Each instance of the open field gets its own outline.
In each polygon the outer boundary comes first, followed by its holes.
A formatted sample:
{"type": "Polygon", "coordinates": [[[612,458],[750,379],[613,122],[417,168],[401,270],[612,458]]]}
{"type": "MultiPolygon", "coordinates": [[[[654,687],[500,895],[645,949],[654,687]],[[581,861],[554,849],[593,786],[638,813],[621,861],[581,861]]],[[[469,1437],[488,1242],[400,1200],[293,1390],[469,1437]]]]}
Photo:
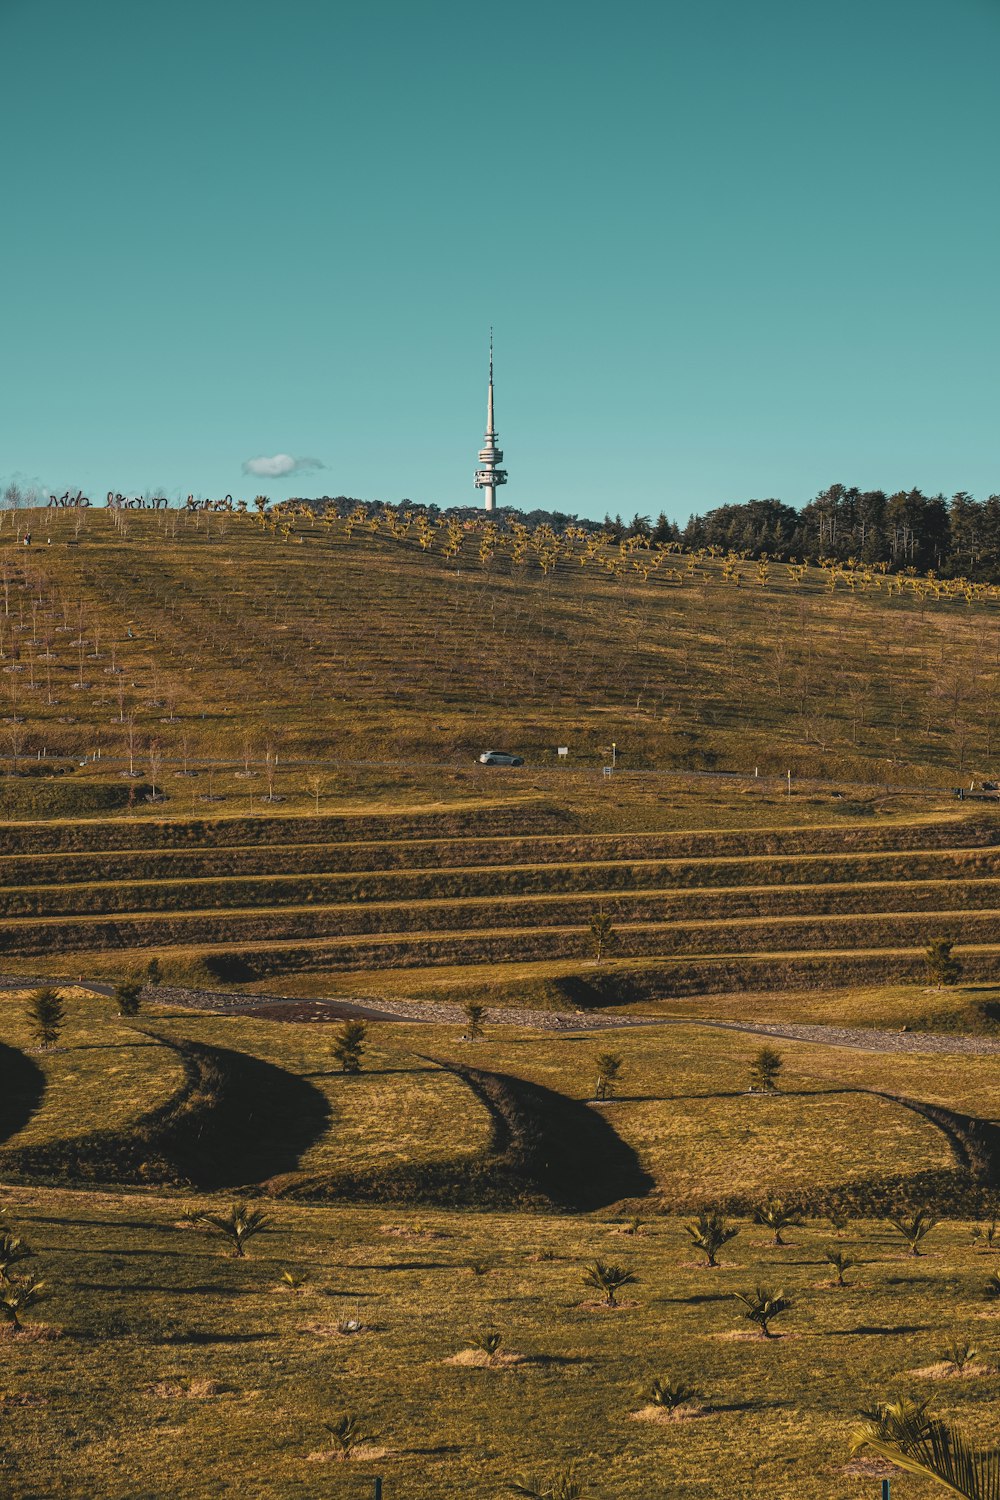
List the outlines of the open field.
{"type": "MultiPolygon", "coordinates": [[[[0,1212],[27,1239],[50,1290],[19,1335],[1,1334],[6,1437],[0,1474],[11,1497],[254,1494],[364,1494],[363,1476],[383,1474],[389,1497],[500,1493],[511,1474],[550,1476],[569,1462],[607,1499],[663,1491],[682,1498],[786,1492],[830,1500],[870,1495],[879,1471],[850,1461],[846,1442],[860,1404],[901,1391],[927,1396],[986,1444],[1000,1387],[998,1315],[984,1288],[998,1258],[959,1216],[934,1229],[915,1258],[885,1219],[850,1215],[839,1230],[821,1217],[824,1207],[877,1195],[880,1215],[933,1191],[977,1194],[985,1211],[997,1193],[972,1183],[959,1140],[913,1105],[1000,1116],[1000,1078],[993,1055],[878,1053],[785,1041],[779,1093],[747,1095],[748,1066],[762,1038],[683,1023],[589,1035],[490,1026],[481,1041],[463,1041],[457,1025],[371,1024],[361,1075],[343,1075],[330,1060],[335,1025],[204,1014],[153,1005],[126,1024],[106,999],[68,991],[66,1027],[55,1050],[34,1053],[22,1021],[24,994],[4,997],[5,1037],[47,1075],[48,1087],[0,1149],[0,1212]],[[240,1262],[181,1216],[193,1208],[223,1209],[247,1183],[271,1224],[240,1262]],[[195,1078],[198,1152],[187,1158],[172,1116],[150,1131],[151,1107],[183,1086],[176,1058],[213,1057],[220,1071],[195,1078]],[[713,1271],[701,1267],[676,1208],[729,1202],[740,1230],[713,1271]],[[652,1377],[684,1377],[704,1393],[694,1409],[667,1423],[636,1419],[652,1377]],[[124,1190],[102,1176],[100,1151],[79,1141],[105,1129],[118,1136],[126,1177],[138,1132],[155,1175],[124,1190]],[[783,1289],[794,1303],[765,1341],[742,1320],[734,1293],[760,1284],[783,1289]],[[747,1217],[752,1201],[803,1201],[810,1213],[780,1248],[747,1217]],[[582,1283],[583,1266],[596,1258],[625,1264],[638,1278],[609,1312],[582,1283]],[[373,1441],[345,1466],[331,1459],[327,1428],[344,1411],[356,1413],[373,1441]],[[535,1151],[518,1156],[519,1178],[509,1175],[510,1146],[497,1137],[497,1101],[532,1123],[535,1151]],[[612,1047],[623,1061],[614,1098],[592,1104],[596,1056],[612,1047]],[[501,1360],[450,1363],[490,1329],[502,1334],[501,1360]],[[302,1105],[301,1088],[319,1098],[294,1141],[283,1128],[281,1101],[302,1105]],[[965,1374],[948,1373],[948,1349],[957,1338],[976,1347],[965,1374]],[[856,1262],[839,1289],[824,1251],[833,1246],[856,1262]],[[72,1434],[73,1465],[55,1457],[52,1432],[72,1434]],[[543,1171],[567,1147],[584,1172],[543,1171]],[[104,1085],[83,1087],[98,1055],[104,1085]],[[280,1282],[286,1269],[303,1280],[298,1292],[280,1282]],[[482,1206],[516,1187],[517,1201],[482,1206]]],[[[930,1488],[907,1480],[905,1495],[928,1500],[930,1488]]]]}
{"type": "MultiPolygon", "coordinates": [[[[12,1496],[106,1497],[236,1495],[363,1495],[363,1476],[385,1475],[388,1495],[430,1500],[446,1492],[499,1495],[511,1474],[526,1472],[544,1480],[575,1459],[583,1478],[608,1498],[663,1492],[683,1498],[795,1493],[814,1500],[852,1500],[874,1493],[879,1469],[851,1463],[846,1444],[858,1407],[890,1391],[932,1397],[936,1412],[959,1421],[984,1444],[992,1443],[1000,1348],[996,1312],[981,1290],[996,1258],[971,1246],[968,1224],[951,1223],[931,1234],[923,1258],[911,1259],[886,1225],[857,1221],[839,1236],[819,1222],[789,1233],[787,1249],[772,1248],[765,1231],[744,1225],[716,1272],[698,1269],[679,1221],[663,1220],[632,1238],[597,1220],[436,1211],[432,1215],[283,1204],[242,1263],[177,1219],[189,1198],[13,1189],[3,1203],[34,1247],[53,1294],[37,1318],[62,1334],[56,1341],[4,1340],[4,1478],[12,1496]],[[635,1420],[645,1383],[655,1376],[683,1376],[706,1393],[695,1416],[664,1424],[635,1420]],[[795,1303],[768,1342],[751,1333],[732,1294],[758,1283],[783,1288],[795,1303]],[[589,1305],[581,1268],[595,1257],[625,1262],[638,1276],[617,1313],[589,1305]],[[321,1461],[332,1443],[324,1424],[356,1412],[375,1449],[346,1465],[321,1461]],[[522,1361],[479,1369],[447,1362],[491,1328],[522,1361]],[[963,1377],[935,1378],[954,1338],[968,1336],[979,1353],[963,1377]],[[860,1262],[839,1290],[822,1252],[835,1244],[860,1262]],[[286,1268],[306,1278],[300,1295],[280,1286],[286,1268]],[[56,1430],[71,1444],[72,1465],[53,1455],[56,1430]],[[345,1318],[361,1323],[361,1332],[337,1334],[345,1318]]],[[[911,1500],[926,1500],[937,1491],[911,1478],[898,1487],[911,1500]]]]}

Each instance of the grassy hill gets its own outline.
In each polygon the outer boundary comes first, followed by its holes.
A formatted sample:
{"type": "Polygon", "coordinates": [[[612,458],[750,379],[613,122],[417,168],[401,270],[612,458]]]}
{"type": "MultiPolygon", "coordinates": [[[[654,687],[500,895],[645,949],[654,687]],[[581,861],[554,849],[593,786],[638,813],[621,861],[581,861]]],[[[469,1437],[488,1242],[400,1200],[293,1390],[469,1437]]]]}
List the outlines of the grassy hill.
{"type": "Polygon", "coordinates": [[[570,1459],[611,1496],[796,1493],[810,1500],[861,1500],[879,1473],[849,1460],[846,1440],[858,1404],[906,1390],[989,1441],[1000,1359],[986,1283],[996,1257],[983,1225],[1000,1210],[997,1058],[947,1034],[1000,1030],[1000,819],[990,803],[959,804],[950,783],[992,773],[1000,651],[997,589],[837,567],[648,551],[584,537],[428,526],[416,518],[90,513],[3,518],[0,540],[0,866],[0,973],[115,980],[158,960],[165,981],[131,1024],[82,988],[66,988],[68,1022],[56,1048],[38,1052],[17,989],[0,1001],[0,1217],[29,1238],[49,1296],[2,1345],[0,1489],[14,1496],[360,1495],[383,1472],[390,1499],[497,1493],[519,1471],[548,1484],[570,1459]],[[337,1070],[322,1007],[268,1005],[259,1016],[202,1012],[185,984],[210,988],[219,1011],[261,994],[405,1000],[421,1021],[371,1024],[360,1076],[337,1070]],[[748,1095],[748,1068],[762,1036],[695,1023],[765,1019],[864,1027],[929,1027],[943,1034],[915,1048],[864,1051],[805,1033],[783,1041],[780,1091],[748,1095]],[[247,1194],[272,1220],[243,1263],[192,1226],[189,1210],[220,1210],[247,1194]],[[533,1029],[510,1008],[644,1012],[666,1024],[602,1032],[533,1029]],[[684,1224],[705,1204],[721,1206],[740,1228],[718,1271],[701,1269],[684,1224]],[[733,1293],[758,1285],[785,1289],[795,1303],[776,1341],[753,1337],[733,1293]],[[656,1375],[686,1378],[705,1393],[679,1421],[650,1421],[642,1391],[656,1375]],[[582,1284],[584,1262],[617,1260],[639,1277],[619,1311],[604,1311],[582,1284]],[[954,939],[963,985],[928,993],[922,949],[932,936],[954,939]],[[914,1258],[887,1219],[926,1204],[949,1217],[914,1258]],[[349,1464],[331,1462],[329,1422],[354,1411],[370,1441],[349,1464]],[[420,1001],[495,1005],[483,1041],[420,1001]],[[752,1213],[775,1198],[805,1222],[776,1247],[752,1213]],[[597,1057],[612,1049],[622,1061],[615,1097],[593,1102],[597,1057]],[[525,767],[493,772],[473,759],[491,743],[524,752],[525,767]],[[829,1248],[855,1260],[846,1289],[834,1285],[829,1248]],[[507,1359],[467,1352],[495,1328],[507,1359]],[[979,1352],[961,1373],[947,1350],[966,1338],[979,1352]],[[606,954],[594,954],[594,918],[611,921],[606,954]],[[614,740],[620,769],[601,776],[614,740]]]}
{"type": "MultiPolygon", "coordinates": [[[[95,511],[6,514],[0,532],[0,655],[9,755],[124,755],[144,781],[163,779],[163,767],[202,770],[209,759],[228,761],[196,794],[246,798],[233,773],[245,760],[287,759],[426,760],[467,765],[474,751],[494,743],[516,747],[536,766],[553,763],[557,745],[568,745],[571,765],[602,765],[614,740],[624,767],[709,768],[939,784],[991,771],[999,726],[1000,596],[994,587],[890,575],[860,567],[744,561],[706,553],[684,555],[577,535],[501,534],[487,522],[427,529],[387,511],[353,519],[95,511]],[[33,532],[30,549],[17,542],[26,526],[33,532]]],[[[305,792],[302,771],[278,792],[305,792]]],[[[172,797],[194,790],[171,781],[172,797]]]]}

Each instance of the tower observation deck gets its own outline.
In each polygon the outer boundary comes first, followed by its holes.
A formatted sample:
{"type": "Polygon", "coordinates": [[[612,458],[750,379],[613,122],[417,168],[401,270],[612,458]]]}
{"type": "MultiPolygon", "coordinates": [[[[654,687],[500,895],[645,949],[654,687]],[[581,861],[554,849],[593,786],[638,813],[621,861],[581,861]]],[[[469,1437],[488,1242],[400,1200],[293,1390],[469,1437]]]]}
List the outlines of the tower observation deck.
{"type": "Polygon", "coordinates": [[[485,490],[485,510],[492,513],[496,503],[496,487],[507,483],[507,472],[502,468],[503,452],[497,445],[497,434],[494,427],[493,342],[491,328],[490,346],[487,424],[483,449],[478,453],[479,465],[475,477],[475,488],[485,490]]]}

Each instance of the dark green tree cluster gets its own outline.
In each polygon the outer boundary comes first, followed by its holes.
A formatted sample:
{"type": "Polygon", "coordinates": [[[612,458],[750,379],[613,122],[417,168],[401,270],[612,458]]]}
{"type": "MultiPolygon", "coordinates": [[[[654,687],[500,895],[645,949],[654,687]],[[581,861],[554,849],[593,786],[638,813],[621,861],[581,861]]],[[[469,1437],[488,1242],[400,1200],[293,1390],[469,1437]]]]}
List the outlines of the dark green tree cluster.
{"type": "Polygon", "coordinates": [[[727,504],[690,519],[679,536],[687,548],[714,546],[755,556],[765,553],[778,557],[854,559],[867,564],[888,563],[894,570],[907,568],[986,581],[1000,580],[1000,493],[979,501],[967,492],[928,496],[917,488],[889,493],[833,484],[799,511],[775,498],[727,504]]]}

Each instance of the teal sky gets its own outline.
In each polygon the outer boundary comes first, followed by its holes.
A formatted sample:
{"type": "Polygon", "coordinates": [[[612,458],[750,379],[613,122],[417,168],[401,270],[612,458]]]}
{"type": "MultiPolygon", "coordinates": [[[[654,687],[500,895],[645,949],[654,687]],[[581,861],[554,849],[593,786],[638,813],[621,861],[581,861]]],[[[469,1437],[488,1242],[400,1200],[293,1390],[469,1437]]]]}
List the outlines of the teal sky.
{"type": "Polygon", "coordinates": [[[686,514],[728,501],[771,495],[799,505],[828,483],[998,491],[1000,0],[844,0],[832,7],[787,0],[600,0],[423,0],[170,0],[0,0],[4,221],[0,244],[4,309],[0,342],[0,474],[56,489],[220,495],[338,494],[468,504],[484,420],[487,328],[496,325],[497,419],[511,480],[501,498],[524,508],[686,514]],[[323,468],[261,481],[241,471],[246,459],[281,454],[322,462],[323,468]]]}

